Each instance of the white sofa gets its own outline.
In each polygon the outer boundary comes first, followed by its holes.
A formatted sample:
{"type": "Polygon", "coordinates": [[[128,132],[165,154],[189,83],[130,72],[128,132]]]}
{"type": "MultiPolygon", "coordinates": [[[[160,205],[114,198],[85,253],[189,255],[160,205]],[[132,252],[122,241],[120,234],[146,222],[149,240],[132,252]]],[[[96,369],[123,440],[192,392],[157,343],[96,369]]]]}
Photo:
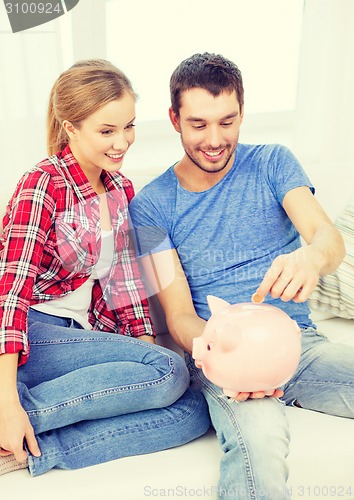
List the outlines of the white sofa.
{"type": "MultiPolygon", "coordinates": [[[[215,489],[218,479],[219,462],[221,454],[214,431],[211,429],[206,435],[184,446],[148,455],[129,457],[88,468],[74,471],[53,470],[39,477],[31,478],[25,470],[15,471],[0,478],[0,499],[9,499],[18,494],[30,500],[96,500],[100,498],[107,500],[142,500],[146,498],[185,497],[216,498],[215,489]]],[[[288,458],[290,469],[289,487],[292,491],[293,499],[338,498],[347,500],[354,499],[354,421],[347,419],[330,416],[293,407],[287,407],[287,412],[290,424],[291,436],[290,454],[288,458]]],[[[354,346],[354,321],[337,318],[318,321],[318,327],[334,342],[344,342],[354,346]]],[[[158,335],[159,343],[171,347],[171,342],[167,334],[158,335]]]]}
{"type": "MultiPolygon", "coordinates": [[[[215,488],[218,480],[221,454],[214,431],[211,429],[206,435],[186,445],[173,449],[143,456],[130,457],[84,469],[75,471],[54,470],[36,478],[31,478],[25,469],[0,477],[0,498],[5,500],[20,495],[31,500],[58,500],[64,498],[68,500],[95,500],[99,498],[110,500],[142,500],[146,498],[185,497],[216,498],[215,488]]],[[[287,408],[291,432],[291,447],[288,459],[290,467],[289,487],[294,499],[337,498],[348,500],[354,498],[354,420],[334,417],[297,408],[287,408]]],[[[334,342],[343,342],[354,347],[354,321],[330,317],[322,314],[317,322],[319,329],[334,342]]],[[[138,189],[159,172],[149,170],[149,166],[145,163],[145,173],[125,166],[124,170],[138,189]]],[[[158,307],[153,299],[153,312],[159,332],[158,342],[169,347],[173,346],[158,307]]],[[[2,206],[9,192],[0,193],[0,201],[2,206]]],[[[132,163],[139,164],[140,158],[132,158],[132,163]]],[[[334,216],[336,212],[336,207],[328,212],[334,216]]],[[[338,207],[341,200],[337,200],[338,207]]]]}

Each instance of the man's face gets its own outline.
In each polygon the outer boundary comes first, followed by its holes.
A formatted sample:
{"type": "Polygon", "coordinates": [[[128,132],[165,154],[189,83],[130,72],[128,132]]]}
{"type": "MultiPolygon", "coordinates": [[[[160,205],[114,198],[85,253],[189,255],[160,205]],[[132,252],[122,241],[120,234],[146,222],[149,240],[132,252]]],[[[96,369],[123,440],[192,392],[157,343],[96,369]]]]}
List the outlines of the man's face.
{"type": "Polygon", "coordinates": [[[186,155],[192,163],[207,173],[219,172],[227,167],[231,168],[233,162],[235,150],[238,142],[240,127],[243,117],[237,97],[236,92],[224,92],[215,97],[202,88],[193,88],[182,93],[180,110],[178,118],[170,109],[170,118],[175,128],[181,135],[181,139],[186,155]]]}

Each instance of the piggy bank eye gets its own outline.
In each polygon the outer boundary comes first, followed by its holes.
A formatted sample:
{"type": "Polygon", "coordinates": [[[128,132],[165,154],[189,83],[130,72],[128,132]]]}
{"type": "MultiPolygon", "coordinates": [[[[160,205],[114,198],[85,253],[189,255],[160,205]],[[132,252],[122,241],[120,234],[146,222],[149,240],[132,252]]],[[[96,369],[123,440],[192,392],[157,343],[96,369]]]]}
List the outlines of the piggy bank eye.
{"type": "Polygon", "coordinates": [[[208,344],[207,345],[207,350],[210,351],[212,349],[213,345],[214,344],[210,343],[208,344]]]}

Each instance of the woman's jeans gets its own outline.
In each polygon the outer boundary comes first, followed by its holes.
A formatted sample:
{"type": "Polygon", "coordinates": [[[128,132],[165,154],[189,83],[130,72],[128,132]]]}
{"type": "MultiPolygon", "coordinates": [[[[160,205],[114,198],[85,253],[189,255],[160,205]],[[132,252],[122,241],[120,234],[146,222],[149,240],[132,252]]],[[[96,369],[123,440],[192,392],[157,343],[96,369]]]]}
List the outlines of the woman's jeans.
{"type": "Polygon", "coordinates": [[[18,369],[18,387],[21,403],[26,411],[33,426],[42,455],[37,458],[29,454],[29,468],[31,475],[36,476],[53,468],[76,469],[127,456],[149,453],[184,444],[202,435],[208,430],[210,422],[206,403],[201,393],[189,388],[189,375],[184,360],[174,352],[159,346],[130,337],[84,330],[75,321],[29,310],[29,336],[31,352],[28,362],[18,369]]]}
{"type": "Polygon", "coordinates": [[[287,488],[288,468],[286,461],[289,449],[289,430],[284,405],[296,405],[304,408],[342,417],[354,418],[354,347],[331,343],[313,329],[302,331],[302,354],[300,363],[294,377],[282,388],[284,395],[280,400],[273,398],[235,402],[224,396],[221,390],[206,379],[201,370],[197,369],[188,355],[192,386],[199,388],[206,397],[213,425],[216,431],[221,448],[224,452],[221,462],[220,478],[218,486],[218,498],[285,500],[291,496],[287,488]]]}

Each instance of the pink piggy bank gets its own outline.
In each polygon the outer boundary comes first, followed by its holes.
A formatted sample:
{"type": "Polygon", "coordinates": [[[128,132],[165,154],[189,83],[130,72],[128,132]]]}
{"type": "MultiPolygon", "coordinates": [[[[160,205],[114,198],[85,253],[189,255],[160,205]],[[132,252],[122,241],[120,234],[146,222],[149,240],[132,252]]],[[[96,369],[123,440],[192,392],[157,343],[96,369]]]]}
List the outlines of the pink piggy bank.
{"type": "Polygon", "coordinates": [[[289,380],[295,372],[299,362],[301,351],[301,333],[297,323],[281,310],[273,306],[265,304],[242,303],[232,305],[220,298],[208,296],[208,304],[212,314],[201,336],[194,339],[192,355],[195,360],[196,364],[210,381],[222,388],[225,394],[230,397],[236,397],[239,392],[251,392],[264,391],[269,394],[289,380]]]}

